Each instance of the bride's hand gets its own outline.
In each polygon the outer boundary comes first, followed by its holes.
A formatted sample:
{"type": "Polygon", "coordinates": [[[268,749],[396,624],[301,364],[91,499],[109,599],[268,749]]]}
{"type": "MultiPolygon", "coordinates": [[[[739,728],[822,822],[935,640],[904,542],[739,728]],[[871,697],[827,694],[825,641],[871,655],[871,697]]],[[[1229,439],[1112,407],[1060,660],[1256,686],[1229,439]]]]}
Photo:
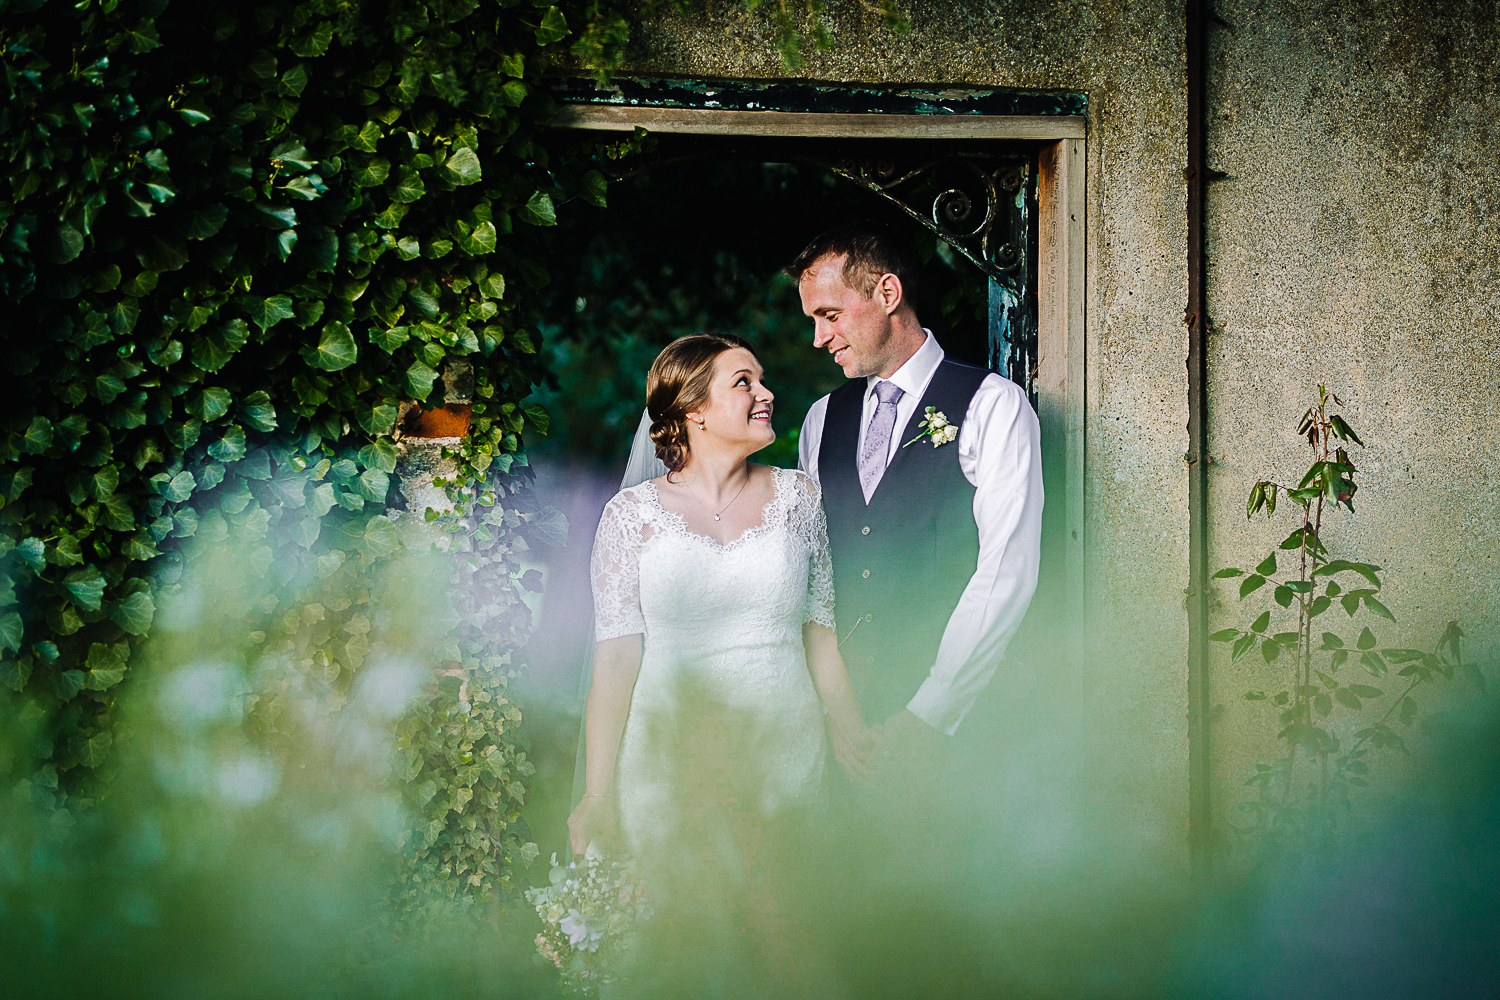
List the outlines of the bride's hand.
{"type": "Polygon", "coordinates": [[[863,784],[869,780],[871,772],[868,762],[875,748],[875,735],[859,718],[842,719],[830,714],[829,721],[830,741],[835,759],[851,780],[863,784]]]}
{"type": "Polygon", "coordinates": [[[597,842],[602,848],[611,845],[615,837],[617,828],[617,814],[615,798],[611,795],[593,795],[585,794],[566,822],[569,830],[571,852],[578,857],[583,857],[590,843],[597,842]]]}

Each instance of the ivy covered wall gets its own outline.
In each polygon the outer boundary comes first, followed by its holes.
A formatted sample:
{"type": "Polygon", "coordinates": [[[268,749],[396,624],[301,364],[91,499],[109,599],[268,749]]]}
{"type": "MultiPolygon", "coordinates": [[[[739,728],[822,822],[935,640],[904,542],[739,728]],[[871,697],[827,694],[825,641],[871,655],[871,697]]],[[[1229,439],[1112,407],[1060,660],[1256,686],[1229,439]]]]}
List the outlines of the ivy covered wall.
{"type": "Polygon", "coordinates": [[[178,595],[187,557],[232,548],[250,598],[228,610],[258,687],[245,706],[254,727],[273,742],[292,687],[314,683],[335,707],[383,638],[371,581],[410,543],[447,551],[449,614],[429,642],[439,672],[399,734],[409,816],[407,894],[431,884],[463,898],[484,899],[528,849],[516,826],[531,767],[518,741],[519,709],[506,698],[510,651],[530,626],[516,554],[530,542],[559,541],[528,492],[527,437],[547,430],[546,412],[523,404],[537,376],[535,333],[515,321],[516,306],[547,281],[545,246],[560,201],[603,204],[604,180],[592,160],[622,152],[571,145],[544,131],[553,104],[535,82],[560,46],[592,59],[622,22],[607,11],[489,0],[346,4],[327,0],[231,5],[142,0],[0,1],[0,58],[8,96],[0,110],[0,276],[8,398],[0,420],[0,668],[5,712],[17,721],[0,744],[0,780],[64,820],[107,792],[119,724],[115,709],[158,611],[178,595]],[[444,365],[465,359],[474,371],[472,422],[445,490],[458,506],[426,533],[398,530],[395,472],[403,400],[428,408],[444,402],[444,365]]]}

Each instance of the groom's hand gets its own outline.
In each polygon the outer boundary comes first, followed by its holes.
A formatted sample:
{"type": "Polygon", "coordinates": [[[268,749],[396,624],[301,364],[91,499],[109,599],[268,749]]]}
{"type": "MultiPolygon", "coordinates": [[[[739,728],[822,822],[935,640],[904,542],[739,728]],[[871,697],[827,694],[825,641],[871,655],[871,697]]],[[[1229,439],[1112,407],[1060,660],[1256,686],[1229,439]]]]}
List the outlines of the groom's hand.
{"type": "Polygon", "coordinates": [[[890,717],[877,731],[876,744],[876,782],[892,789],[908,781],[929,781],[933,777],[932,768],[942,742],[942,735],[908,710],[902,710],[890,717]]]}

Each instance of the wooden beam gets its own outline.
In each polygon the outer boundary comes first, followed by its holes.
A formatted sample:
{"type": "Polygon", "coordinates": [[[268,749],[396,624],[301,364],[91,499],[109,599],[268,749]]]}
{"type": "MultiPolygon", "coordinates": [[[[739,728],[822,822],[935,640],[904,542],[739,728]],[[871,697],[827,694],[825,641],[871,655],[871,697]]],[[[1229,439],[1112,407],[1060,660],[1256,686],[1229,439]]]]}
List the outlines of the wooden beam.
{"type": "Polygon", "coordinates": [[[850,113],[818,113],[670,108],[593,104],[562,104],[552,123],[554,127],[628,132],[639,126],[651,132],[799,137],[889,139],[1022,139],[1037,140],[1082,139],[1086,136],[1084,116],[913,115],[850,113]]]}

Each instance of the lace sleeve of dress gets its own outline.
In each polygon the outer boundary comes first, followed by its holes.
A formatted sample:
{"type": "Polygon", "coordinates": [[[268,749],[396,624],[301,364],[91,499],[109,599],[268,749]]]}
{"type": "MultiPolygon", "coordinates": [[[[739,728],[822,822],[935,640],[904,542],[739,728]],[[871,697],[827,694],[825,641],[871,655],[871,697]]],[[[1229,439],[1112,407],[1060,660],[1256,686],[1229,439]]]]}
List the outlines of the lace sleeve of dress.
{"type": "Polygon", "coordinates": [[[789,528],[807,542],[811,554],[809,570],[806,621],[817,623],[831,630],[836,630],[835,603],[831,555],[828,537],[826,517],[821,498],[821,489],[816,480],[798,470],[785,473],[795,477],[793,487],[795,498],[789,509],[789,528]]]}
{"type": "Polygon", "coordinates": [[[639,558],[644,536],[644,526],[637,496],[627,490],[617,494],[606,506],[600,520],[591,557],[591,577],[595,616],[595,641],[599,642],[632,634],[644,634],[646,630],[640,603],[639,558]]]}

